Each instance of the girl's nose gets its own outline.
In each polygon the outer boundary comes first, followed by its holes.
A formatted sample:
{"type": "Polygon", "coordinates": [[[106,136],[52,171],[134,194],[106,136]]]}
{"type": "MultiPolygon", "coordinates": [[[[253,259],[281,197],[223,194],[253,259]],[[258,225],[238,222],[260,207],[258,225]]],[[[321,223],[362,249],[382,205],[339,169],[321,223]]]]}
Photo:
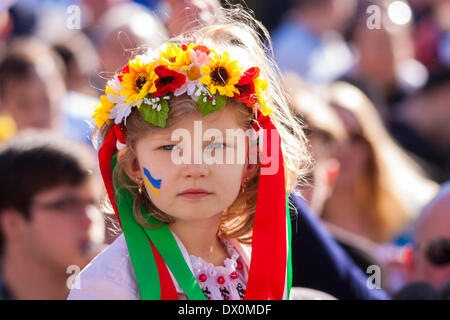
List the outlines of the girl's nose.
{"type": "Polygon", "coordinates": [[[204,177],[208,176],[209,172],[208,166],[206,164],[202,163],[203,164],[188,164],[184,165],[183,170],[183,175],[188,178],[195,178],[204,177]]]}

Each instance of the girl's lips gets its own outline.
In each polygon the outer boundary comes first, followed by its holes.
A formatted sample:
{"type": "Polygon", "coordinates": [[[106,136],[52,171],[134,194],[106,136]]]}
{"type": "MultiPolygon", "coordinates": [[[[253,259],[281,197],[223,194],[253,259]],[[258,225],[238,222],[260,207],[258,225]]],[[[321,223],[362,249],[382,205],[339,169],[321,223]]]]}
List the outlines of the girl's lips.
{"type": "Polygon", "coordinates": [[[199,199],[211,195],[212,193],[205,190],[199,189],[188,189],[179,194],[180,196],[191,199],[199,199]]]}

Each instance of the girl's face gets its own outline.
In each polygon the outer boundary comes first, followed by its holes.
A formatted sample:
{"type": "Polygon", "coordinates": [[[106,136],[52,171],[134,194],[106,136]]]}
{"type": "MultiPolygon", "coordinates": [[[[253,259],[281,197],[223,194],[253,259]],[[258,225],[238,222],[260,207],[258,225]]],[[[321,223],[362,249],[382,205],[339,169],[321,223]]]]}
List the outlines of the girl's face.
{"type": "MultiPolygon", "coordinates": [[[[169,128],[160,129],[144,136],[137,141],[136,152],[139,168],[136,176],[143,178],[146,190],[152,202],[161,210],[177,220],[190,221],[196,221],[210,218],[221,213],[231,205],[238,196],[244,177],[248,177],[250,168],[254,165],[248,165],[248,161],[239,163],[235,160],[232,164],[228,164],[224,161],[220,164],[206,164],[203,157],[201,164],[194,164],[194,144],[201,146],[201,152],[213,155],[221,150],[224,156],[219,158],[225,159],[228,152],[238,153],[236,140],[226,139],[226,129],[240,129],[236,117],[238,112],[227,105],[220,110],[204,117],[199,114],[191,114],[184,117],[175,125],[169,128]],[[209,129],[215,129],[221,131],[223,139],[202,139],[203,133],[209,129]],[[191,156],[186,158],[188,163],[177,164],[173,159],[173,153],[184,155],[189,147],[191,151],[191,156]],[[171,140],[172,132],[177,129],[184,129],[187,136],[175,141],[171,140]],[[200,134],[197,130],[200,121],[202,128],[200,134]],[[194,120],[197,127],[194,135],[194,120]]],[[[243,152],[247,155],[248,145],[246,140],[243,152]]]]}

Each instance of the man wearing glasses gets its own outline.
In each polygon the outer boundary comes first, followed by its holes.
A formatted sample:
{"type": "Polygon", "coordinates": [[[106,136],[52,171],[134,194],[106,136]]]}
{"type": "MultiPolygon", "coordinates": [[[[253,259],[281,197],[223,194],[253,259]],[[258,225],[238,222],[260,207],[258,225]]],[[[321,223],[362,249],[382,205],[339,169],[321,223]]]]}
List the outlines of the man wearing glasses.
{"type": "Polygon", "coordinates": [[[414,232],[414,245],[410,259],[406,264],[407,268],[407,273],[410,281],[420,282],[425,282],[433,286],[436,290],[440,290],[446,285],[450,285],[450,181],[442,186],[440,191],[436,197],[423,209],[421,214],[418,219],[414,232]]]}
{"type": "Polygon", "coordinates": [[[90,170],[96,166],[90,149],[75,142],[57,137],[55,133],[36,131],[21,133],[0,148],[0,299],[65,299],[69,291],[68,281],[72,273],[83,268],[97,253],[94,243],[102,242],[104,234],[104,222],[95,206],[98,202],[90,170]],[[94,240],[96,232],[98,238],[94,240]]]}

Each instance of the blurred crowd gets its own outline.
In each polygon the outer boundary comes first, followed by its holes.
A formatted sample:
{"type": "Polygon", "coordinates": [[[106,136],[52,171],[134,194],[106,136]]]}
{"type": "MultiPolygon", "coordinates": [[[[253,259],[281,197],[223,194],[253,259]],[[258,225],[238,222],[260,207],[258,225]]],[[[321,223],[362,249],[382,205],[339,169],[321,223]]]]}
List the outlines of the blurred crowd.
{"type": "MultiPolygon", "coordinates": [[[[450,183],[450,117],[450,1],[444,0],[258,0],[246,2],[271,33],[274,57],[282,74],[292,111],[304,124],[314,164],[305,180],[298,188],[313,215],[367,278],[367,290],[382,290],[393,299],[450,299],[450,183]],[[375,288],[368,282],[374,278],[375,288]]],[[[173,36],[195,25],[221,19],[214,13],[220,2],[213,0],[5,0],[0,5],[0,299],[65,299],[72,276],[115,239],[119,232],[111,210],[99,205],[105,197],[92,140],[93,124],[90,117],[107,80],[133,57],[139,47],[157,47],[173,36]]],[[[321,287],[308,282],[310,289],[326,291],[321,287]]],[[[335,292],[326,292],[340,298],[335,292]]]]}

